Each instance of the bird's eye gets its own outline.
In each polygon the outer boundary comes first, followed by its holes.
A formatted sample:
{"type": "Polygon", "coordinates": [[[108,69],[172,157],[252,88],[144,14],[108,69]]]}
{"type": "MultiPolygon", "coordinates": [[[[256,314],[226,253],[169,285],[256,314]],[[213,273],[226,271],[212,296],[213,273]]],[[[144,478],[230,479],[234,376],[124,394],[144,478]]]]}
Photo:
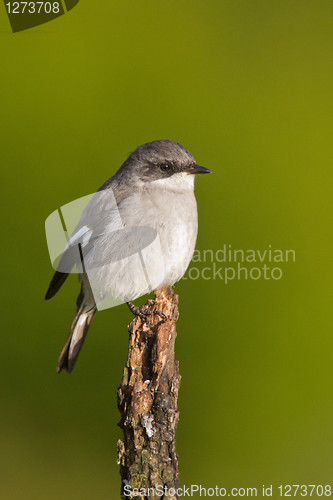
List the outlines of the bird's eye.
{"type": "Polygon", "coordinates": [[[165,172],[170,170],[171,169],[171,165],[167,164],[162,164],[160,167],[161,170],[165,172]]]}

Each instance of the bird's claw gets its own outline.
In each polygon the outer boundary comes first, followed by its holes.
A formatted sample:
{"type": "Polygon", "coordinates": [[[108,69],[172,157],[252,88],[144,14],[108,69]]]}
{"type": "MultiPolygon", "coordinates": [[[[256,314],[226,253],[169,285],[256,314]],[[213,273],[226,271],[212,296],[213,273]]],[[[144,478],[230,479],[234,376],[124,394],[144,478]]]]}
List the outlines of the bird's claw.
{"type": "Polygon", "coordinates": [[[151,329],[152,325],[149,319],[149,316],[153,315],[157,315],[161,317],[162,321],[159,322],[159,324],[164,323],[167,319],[166,314],[159,310],[151,310],[150,311],[149,306],[157,304],[155,303],[157,302],[153,299],[149,299],[147,303],[140,307],[135,306],[132,302],[127,302],[127,304],[130,310],[135,316],[139,316],[143,322],[146,322],[151,329]]]}

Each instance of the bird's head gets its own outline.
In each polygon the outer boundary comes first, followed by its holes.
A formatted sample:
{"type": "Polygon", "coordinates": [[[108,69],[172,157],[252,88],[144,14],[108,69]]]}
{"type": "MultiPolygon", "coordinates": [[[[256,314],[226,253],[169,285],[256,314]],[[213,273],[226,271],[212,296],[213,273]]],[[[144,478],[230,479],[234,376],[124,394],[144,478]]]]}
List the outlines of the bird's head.
{"type": "Polygon", "coordinates": [[[211,173],[209,169],[197,165],[195,160],[191,153],[180,144],[170,140],[157,140],[139,146],[129,157],[122,167],[126,170],[126,174],[135,177],[136,181],[141,183],[154,183],[154,185],[172,189],[193,189],[194,183],[194,174],[211,173]]]}

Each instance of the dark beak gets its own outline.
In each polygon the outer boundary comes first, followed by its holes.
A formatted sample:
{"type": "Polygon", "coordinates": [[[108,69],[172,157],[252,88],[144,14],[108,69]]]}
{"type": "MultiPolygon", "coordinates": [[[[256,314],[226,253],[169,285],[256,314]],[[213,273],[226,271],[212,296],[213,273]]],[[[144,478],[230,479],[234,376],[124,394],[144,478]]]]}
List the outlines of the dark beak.
{"type": "Polygon", "coordinates": [[[195,166],[190,170],[190,173],[195,174],[203,174],[210,173],[212,172],[208,169],[202,166],[197,165],[193,165],[195,166]]]}

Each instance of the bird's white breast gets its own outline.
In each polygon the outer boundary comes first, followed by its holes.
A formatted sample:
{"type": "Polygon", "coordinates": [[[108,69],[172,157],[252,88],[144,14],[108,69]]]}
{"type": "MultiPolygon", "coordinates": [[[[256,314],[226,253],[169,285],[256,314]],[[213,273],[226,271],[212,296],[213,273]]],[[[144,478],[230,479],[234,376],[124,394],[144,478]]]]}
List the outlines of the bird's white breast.
{"type": "MultiPolygon", "coordinates": [[[[104,266],[93,267],[94,255],[103,255],[107,248],[112,250],[112,234],[114,230],[112,220],[105,229],[104,233],[96,242],[88,264],[91,270],[88,274],[89,279],[97,305],[109,295],[124,301],[132,300],[155,289],[168,285],[172,285],[182,277],[186,270],[193,255],[197,234],[197,207],[193,189],[194,176],[186,174],[178,174],[186,176],[178,180],[176,175],[169,178],[152,182],[122,201],[118,207],[121,220],[124,227],[128,228],[149,227],[155,229],[157,233],[155,240],[147,246],[143,240],[142,251],[128,257],[124,249],[124,258],[115,262],[105,262],[104,266]]],[[[140,230],[137,237],[140,238],[140,230]]]]}

